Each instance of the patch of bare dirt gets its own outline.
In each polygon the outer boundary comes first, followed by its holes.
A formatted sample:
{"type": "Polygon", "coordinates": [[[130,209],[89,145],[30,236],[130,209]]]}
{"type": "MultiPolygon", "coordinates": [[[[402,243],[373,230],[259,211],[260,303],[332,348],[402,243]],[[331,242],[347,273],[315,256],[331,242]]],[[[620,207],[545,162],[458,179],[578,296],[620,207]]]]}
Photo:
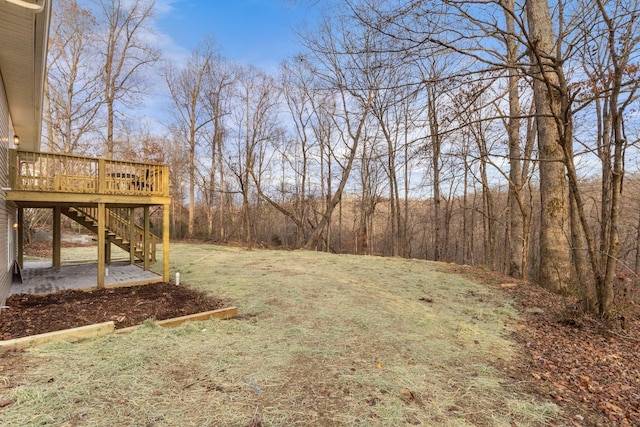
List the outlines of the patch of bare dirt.
{"type": "Polygon", "coordinates": [[[183,285],[179,286],[166,283],[156,283],[141,286],[114,288],[89,291],[68,290],[45,295],[33,295],[23,294],[10,296],[4,305],[9,306],[0,312],[0,339],[5,340],[109,321],[114,321],[116,329],[140,324],[148,319],[161,320],[227,307],[226,303],[203,292],[191,289],[183,285]]]}
{"type": "Polygon", "coordinates": [[[451,265],[449,271],[465,275],[505,293],[514,300],[521,317],[514,333],[515,340],[520,344],[522,357],[514,365],[507,367],[510,376],[545,398],[550,398],[563,408],[565,415],[564,425],[575,426],[640,426],[640,307],[632,304],[625,308],[625,319],[624,328],[609,326],[596,317],[578,312],[574,299],[553,294],[536,285],[514,280],[510,277],[473,267],[451,265]]]}

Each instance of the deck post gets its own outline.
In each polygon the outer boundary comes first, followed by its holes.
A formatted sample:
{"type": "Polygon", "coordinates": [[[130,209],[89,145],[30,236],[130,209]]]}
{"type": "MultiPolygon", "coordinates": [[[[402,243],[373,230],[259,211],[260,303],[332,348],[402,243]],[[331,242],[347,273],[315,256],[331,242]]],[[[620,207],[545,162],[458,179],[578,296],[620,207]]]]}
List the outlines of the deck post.
{"type": "Polygon", "coordinates": [[[107,238],[105,238],[105,261],[106,265],[110,265],[111,263],[111,243],[109,239],[107,238]]]}
{"type": "Polygon", "coordinates": [[[105,203],[98,203],[98,237],[97,235],[98,241],[97,278],[97,288],[100,289],[104,288],[105,284],[105,237],[106,207],[105,203]]]}
{"type": "Polygon", "coordinates": [[[112,232],[111,227],[112,220],[111,219],[111,210],[107,208],[107,205],[105,205],[105,262],[107,266],[111,264],[111,243],[110,236],[112,232]]]}
{"type": "Polygon", "coordinates": [[[61,267],[61,207],[56,205],[53,209],[53,246],[52,263],[54,270],[59,271],[61,267]]]}
{"type": "Polygon", "coordinates": [[[17,225],[18,223],[18,243],[17,248],[18,246],[18,251],[17,255],[20,268],[24,268],[24,208],[20,207],[18,209],[17,225]]]}
{"type": "Polygon", "coordinates": [[[143,239],[144,245],[144,269],[146,272],[149,268],[150,248],[150,229],[149,207],[147,204],[144,208],[144,235],[143,239]]]}
{"type": "Polygon", "coordinates": [[[170,233],[169,226],[170,222],[169,220],[170,204],[163,204],[163,231],[162,235],[163,255],[163,281],[168,283],[170,281],[169,260],[169,241],[170,233]]]}
{"type": "Polygon", "coordinates": [[[170,188],[169,179],[169,167],[168,165],[164,165],[163,167],[162,165],[162,177],[163,195],[165,196],[169,196],[169,186],[170,188]]]}
{"type": "Polygon", "coordinates": [[[98,158],[98,193],[100,194],[104,194],[106,190],[106,162],[104,158],[100,158],[99,160],[98,158]]]}
{"type": "Polygon", "coordinates": [[[135,208],[131,207],[129,210],[129,229],[130,233],[129,240],[130,244],[129,245],[130,263],[131,265],[135,264],[135,250],[136,246],[135,239],[136,235],[135,230],[136,232],[135,225],[135,208]]]}

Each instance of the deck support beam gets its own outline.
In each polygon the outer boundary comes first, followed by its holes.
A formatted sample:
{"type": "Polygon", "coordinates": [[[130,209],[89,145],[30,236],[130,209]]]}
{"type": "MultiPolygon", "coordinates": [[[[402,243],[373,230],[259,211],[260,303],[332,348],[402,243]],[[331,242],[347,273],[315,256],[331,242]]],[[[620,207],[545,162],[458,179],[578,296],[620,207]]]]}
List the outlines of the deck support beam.
{"type": "Polygon", "coordinates": [[[170,210],[170,204],[163,204],[163,229],[162,236],[163,258],[163,281],[169,283],[170,279],[169,258],[169,254],[170,220],[169,216],[170,210]]]}
{"type": "Polygon", "coordinates": [[[98,243],[97,270],[97,289],[103,289],[105,285],[105,240],[106,207],[105,203],[98,203],[98,237],[97,235],[98,243]]]}
{"type": "Polygon", "coordinates": [[[61,210],[60,206],[55,206],[53,209],[53,243],[52,264],[55,271],[59,271],[61,267],[61,210]]]}

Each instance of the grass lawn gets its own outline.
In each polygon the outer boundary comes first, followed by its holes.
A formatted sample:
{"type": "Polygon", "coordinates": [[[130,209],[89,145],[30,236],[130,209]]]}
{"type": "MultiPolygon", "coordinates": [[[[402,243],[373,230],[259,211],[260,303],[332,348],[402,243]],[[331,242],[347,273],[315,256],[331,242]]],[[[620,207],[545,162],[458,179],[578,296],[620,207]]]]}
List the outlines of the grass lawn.
{"type": "Polygon", "coordinates": [[[269,251],[196,244],[171,244],[171,271],[181,273],[181,284],[208,291],[240,308],[237,320],[194,322],[172,330],[147,325],[128,335],[112,335],[75,344],[61,343],[36,347],[18,356],[24,369],[10,377],[0,371],[0,400],[11,399],[15,401],[0,410],[0,425],[13,426],[397,426],[408,425],[445,426],[484,425],[488,426],[545,425],[558,415],[559,409],[551,403],[539,401],[522,391],[504,371],[504,367],[515,362],[515,346],[507,337],[518,318],[510,301],[462,277],[442,272],[436,263],[417,260],[327,254],[307,251],[269,251]]]}

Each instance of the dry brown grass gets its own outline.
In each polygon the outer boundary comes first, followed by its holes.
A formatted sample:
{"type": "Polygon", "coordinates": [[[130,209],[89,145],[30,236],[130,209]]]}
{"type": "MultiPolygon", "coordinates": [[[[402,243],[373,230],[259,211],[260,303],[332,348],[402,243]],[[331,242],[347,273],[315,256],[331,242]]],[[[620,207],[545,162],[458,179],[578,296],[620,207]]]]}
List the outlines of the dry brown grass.
{"type": "Polygon", "coordinates": [[[513,359],[514,346],[505,336],[517,316],[509,301],[461,277],[437,271],[437,265],[423,261],[338,255],[301,251],[247,251],[241,248],[180,244],[172,245],[172,272],[180,271],[182,282],[230,300],[241,309],[238,320],[191,323],[173,330],[146,326],[127,336],[114,336],[73,344],[59,344],[38,347],[25,356],[32,368],[21,374],[19,387],[0,388],[0,399],[11,398],[16,402],[0,410],[0,425],[18,426],[252,426],[366,425],[375,426],[413,425],[446,426],[481,425],[493,426],[544,425],[557,415],[557,407],[524,394],[501,369],[513,359]]]}

